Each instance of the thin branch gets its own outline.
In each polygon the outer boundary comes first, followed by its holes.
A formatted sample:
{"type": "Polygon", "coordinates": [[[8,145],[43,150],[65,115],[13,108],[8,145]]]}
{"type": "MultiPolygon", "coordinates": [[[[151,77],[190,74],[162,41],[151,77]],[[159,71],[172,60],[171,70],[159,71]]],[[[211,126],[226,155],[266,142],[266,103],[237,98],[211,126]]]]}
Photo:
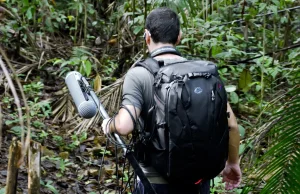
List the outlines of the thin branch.
{"type": "MultiPolygon", "coordinates": [[[[289,50],[292,49],[300,47],[300,43],[297,44],[291,45],[281,49],[274,51],[266,53],[263,55],[261,55],[251,58],[240,61],[236,61],[235,63],[245,63],[247,62],[261,57],[264,56],[269,55],[267,56],[272,55],[275,53],[276,53],[289,50]]],[[[229,62],[231,62],[230,60],[229,62]]]]}
{"type": "Polygon", "coordinates": [[[23,161],[26,152],[29,146],[30,142],[31,129],[30,126],[30,119],[29,108],[27,102],[27,100],[24,93],[23,88],[20,81],[14,68],[10,62],[2,48],[0,46],[0,53],[7,63],[8,66],[12,72],[14,76],[16,82],[21,93],[22,98],[24,102],[23,102],[25,107],[27,120],[27,134],[25,142],[24,139],[25,135],[24,130],[24,122],[22,112],[22,108],[20,104],[20,100],[19,99],[15,88],[9,73],[0,55],[0,64],[6,77],[8,81],[8,83],[12,91],[16,105],[17,105],[21,128],[22,130],[22,138],[21,136],[22,142],[23,147],[20,160],[18,163],[19,166],[23,161]]]}
{"type": "MultiPolygon", "coordinates": [[[[217,25],[216,25],[217,27],[226,25],[231,24],[233,24],[239,22],[245,22],[245,20],[243,19],[239,19],[237,20],[236,20],[224,23],[217,25]]],[[[277,13],[285,12],[286,11],[290,11],[298,9],[300,9],[300,6],[296,6],[294,7],[282,10],[277,11],[277,13]]],[[[276,13],[274,12],[269,12],[271,13],[263,14],[259,14],[254,17],[259,17],[272,15],[276,13]]]]}
{"type": "MultiPolygon", "coordinates": [[[[31,34],[30,30],[23,25],[23,27],[31,45],[36,54],[38,55],[38,50],[36,48],[37,44],[34,41],[31,35],[31,34]]],[[[17,21],[19,25],[22,25],[22,21],[20,17],[18,15],[11,12],[9,10],[2,6],[0,6],[0,9],[6,12],[7,13],[17,21]]]]}
{"type": "Polygon", "coordinates": [[[3,115],[2,114],[2,110],[1,105],[2,105],[0,102],[0,152],[1,152],[2,138],[2,126],[3,122],[2,119],[3,115]]]}
{"type": "MultiPolygon", "coordinates": [[[[17,107],[18,114],[21,127],[23,134],[24,128],[24,122],[23,118],[22,109],[20,102],[20,100],[17,93],[16,89],[12,80],[10,76],[9,72],[4,63],[1,56],[0,57],[0,66],[7,80],[9,86],[11,90],[13,97],[14,97],[14,101],[17,107]]],[[[2,51],[1,48],[0,51],[2,51]]]]}
{"type": "MultiPolygon", "coordinates": [[[[241,63],[246,63],[250,64],[253,62],[248,62],[253,60],[256,59],[257,59],[263,56],[263,55],[258,55],[260,56],[257,56],[243,60],[238,61],[234,61],[230,60],[226,61],[227,63],[228,64],[233,65],[237,65],[241,63]]],[[[274,54],[275,53],[281,52],[296,48],[300,47],[300,43],[292,45],[291,45],[287,47],[274,51],[266,53],[265,52],[264,56],[269,56],[274,54]]],[[[197,55],[191,55],[187,54],[184,56],[195,57],[205,58],[205,56],[197,55]]],[[[214,58],[210,58],[215,61],[220,60],[215,58],[214,58]]]]}

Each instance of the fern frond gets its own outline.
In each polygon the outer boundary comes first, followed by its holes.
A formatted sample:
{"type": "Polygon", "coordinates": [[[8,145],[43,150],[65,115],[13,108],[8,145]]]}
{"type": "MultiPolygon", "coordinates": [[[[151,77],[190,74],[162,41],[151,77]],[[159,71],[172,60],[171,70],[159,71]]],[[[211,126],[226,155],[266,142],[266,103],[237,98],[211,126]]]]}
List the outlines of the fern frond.
{"type": "Polygon", "coordinates": [[[272,128],[268,134],[269,138],[272,142],[268,151],[264,154],[259,162],[261,164],[255,173],[258,180],[262,180],[265,184],[261,192],[262,194],[267,193],[300,193],[300,88],[299,86],[288,93],[289,99],[285,104],[283,109],[277,113],[273,119],[277,119],[277,123],[272,128]]]}

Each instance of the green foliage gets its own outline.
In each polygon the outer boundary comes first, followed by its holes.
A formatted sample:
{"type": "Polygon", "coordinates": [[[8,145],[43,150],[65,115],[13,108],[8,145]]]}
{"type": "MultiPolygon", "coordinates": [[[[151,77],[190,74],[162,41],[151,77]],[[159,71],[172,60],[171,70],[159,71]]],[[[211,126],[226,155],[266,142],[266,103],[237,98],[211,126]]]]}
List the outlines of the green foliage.
{"type": "Polygon", "coordinates": [[[5,194],[5,188],[6,187],[0,189],[0,194],[5,194]]]}
{"type": "Polygon", "coordinates": [[[238,87],[243,91],[246,92],[249,90],[249,86],[251,83],[252,77],[249,71],[245,69],[244,69],[240,76],[238,87]]]}
{"type": "MultiPolygon", "coordinates": [[[[180,1],[163,0],[145,1],[130,1],[61,0],[57,1],[21,0],[6,0],[2,6],[9,11],[2,16],[0,12],[0,39],[1,45],[10,52],[14,65],[18,72],[23,72],[20,77],[30,110],[31,121],[30,125],[33,129],[32,138],[39,141],[52,141],[62,150],[75,151],[87,138],[87,133],[80,134],[72,133],[67,138],[64,131],[55,132],[46,125],[45,121],[53,118],[51,102],[46,99],[50,94],[53,101],[58,101],[66,108],[64,120],[70,121],[73,115],[70,101],[53,91],[45,95],[44,83],[48,82],[48,76],[54,75],[57,79],[53,85],[55,89],[66,73],[75,70],[88,77],[100,74],[105,86],[116,80],[127,71],[132,62],[141,56],[144,42],[142,38],[146,13],[159,6],[167,6],[179,13],[180,17],[183,35],[181,44],[177,47],[186,58],[199,58],[215,62],[218,66],[220,76],[225,82],[229,100],[239,120],[239,129],[242,140],[239,152],[241,158],[248,150],[255,151],[253,139],[247,139],[248,135],[254,133],[261,123],[269,122],[269,116],[273,115],[283,102],[269,103],[299,82],[300,72],[300,48],[294,47],[286,50],[290,46],[300,43],[298,26],[300,15],[295,10],[280,12],[285,9],[298,6],[297,1],[293,0],[275,0],[269,1],[255,0],[245,1],[245,5],[241,2],[219,0],[215,1],[197,1],[188,0],[180,1]],[[95,38],[100,39],[99,44],[95,44],[95,38]],[[42,75],[41,71],[46,71],[47,76],[42,75]],[[274,109],[266,109],[272,105],[274,109]],[[262,15],[269,13],[266,17],[262,15]]],[[[20,136],[21,130],[13,98],[6,92],[1,97],[1,105],[6,115],[5,122],[10,132],[20,136]]],[[[297,147],[295,140],[286,132],[279,130],[272,130],[276,135],[271,134],[263,150],[259,149],[263,154],[270,145],[282,144],[285,149],[289,149],[292,144],[297,147]]],[[[259,161],[268,164],[274,160],[278,164],[283,164],[276,158],[283,158],[290,161],[286,164],[296,171],[292,159],[295,155],[281,151],[289,156],[284,156],[271,149],[270,154],[259,161]]],[[[298,183],[290,177],[295,173],[288,169],[269,166],[275,175],[279,174],[283,177],[275,177],[284,183],[275,186],[286,185],[287,180],[298,183]]],[[[58,176],[62,176],[66,171],[68,162],[58,157],[56,161],[60,167],[58,176]]],[[[288,132],[297,136],[292,130],[293,122],[285,117],[279,125],[286,126],[288,132]]],[[[266,190],[274,186],[275,180],[270,178],[266,183],[259,183],[259,187],[265,186],[266,190]]],[[[220,180],[215,180],[216,186],[214,191],[225,192],[220,180]]],[[[49,181],[45,186],[54,193],[60,193],[49,181]]],[[[100,154],[110,156],[111,152],[100,149],[100,154]]],[[[251,185],[243,190],[254,191],[256,185],[251,185]]],[[[256,160],[256,156],[242,162],[250,163],[256,160]]],[[[109,103],[111,107],[116,107],[115,103],[109,103]]],[[[1,92],[4,88],[0,79],[1,92]]],[[[59,119],[55,118],[55,123],[60,123],[59,119]]],[[[112,94],[116,99],[118,95],[112,94]]],[[[245,175],[244,182],[248,180],[245,175]]],[[[285,109],[291,107],[287,105],[285,109]]]]}
{"type": "Polygon", "coordinates": [[[63,137],[55,135],[54,134],[53,138],[52,138],[55,143],[59,146],[63,146],[65,144],[63,138],[63,137]]]}
{"type": "Polygon", "coordinates": [[[74,163],[69,161],[69,159],[64,159],[60,157],[53,157],[45,156],[41,158],[44,160],[48,160],[52,162],[56,163],[56,164],[58,167],[60,171],[60,173],[57,173],[57,176],[60,177],[64,174],[68,167],[74,165],[74,163]]]}
{"type": "Polygon", "coordinates": [[[51,110],[50,101],[48,100],[42,100],[39,98],[41,98],[43,94],[43,90],[44,86],[42,82],[38,81],[39,82],[31,82],[30,84],[24,85],[23,84],[23,89],[24,93],[28,96],[28,103],[30,110],[30,116],[35,119],[40,119],[41,121],[40,121],[38,120],[34,121],[33,124],[35,127],[36,125],[38,129],[39,128],[43,126],[42,122],[45,118],[49,118],[49,117],[51,114],[51,110]]]}
{"type": "MultiPolygon", "coordinates": [[[[226,193],[227,191],[225,189],[225,183],[222,182],[222,177],[218,176],[214,178],[213,181],[210,182],[210,193],[226,193]]],[[[231,191],[229,192],[234,192],[236,194],[240,194],[242,193],[242,189],[234,189],[231,191]]]]}
{"type": "Polygon", "coordinates": [[[49,180],[48,180],[46,184],[42,181],[41,180],[41,185],[45,187],[51,191],[51,192],[55,194],[59,194],[59,191],[52,185],[53,181],[49,180]]]}
{"type": "MultiPolygon", "coordinates": [[[[32,25],[33,25],[37,33],[44,34],[48,32],[52,33],[61,30],[69,30],[71,35],[72,31],[75,34],[71,36],[76,43],[77,33],[79,26],[84,25],[86,30],[90,22],[92,23],[96,21],[96,12],[93,6],[90,2],[86,0],[82,0],[66,2],[61,1],[56,4],[52,4],[56,1],[44,1],[36,0],[30,1],[24,0],[20,1],[14,0],[7,0],[6,4],[12,11],[16,15],[25,19],[22,21],[16,21],[19,23],[14,23],[14,30],[25,30],[32,25]],[[95,18],[95,21],[86,20],[88,17],[95,18]],[[69,6],[66,10],[66,3],[69,6]]],[[[5,26],[1,29],[6,30],[6,35],[8,36],[12,25],[5,26]]],[[[84,39],[88,38],[86,31],[84,34],[84,39]]],[[[28,39],[28,36],[24,36],[24,40],[28,39]]]]}
{"type": "Polygon", "coordinates": [[[63,136],[57,135],[53,135],[52,137],[52,141],[53,139],[54,143],[60,147],[60,149],[65,150],[69,150],[73,151],[74,149],[78,148],[79,145],[87,139],[87,134],[88,133],[84,132],[80,134],[75,134],[71,135],[71,139],[65,138],[63,136]],[[72,143],[65,143],[67,142],[71,141],[70,142],[72,143]]]}
{"type": "Polygon", "coordinates": [[[108,58],[104,58],[102,62],[103,64],[103,69],[102,67],[101,72],[106,76],[102,79],[104,80],[115,81],[117,78],[111,76],[115,70],[118,66],[118,63],[108,58]]]}
{"type": "Polygon", "coordinates": [[[85,48],[78,47],[74,47],[72,52],[72,56],[69,60],[59,59],[55,60],[53,64],[53,65],[60,64],[61,64],[60,67],[61,71],[59,72],[59,76],[61,76],[67,72],[74,70],[79,71],[83,76],[87,76],[87,77],[91,74],[92,68],[92,64],[91,60],[92,54],[85,48]]]}
{"type": "MultiPolygon", "coordinates": [[[[28,98],[27,102],[29,107],[29,114],[31,121],[30,126],[34,129],[42,130],[46,127],[44,123],[45,119],[50,118],[51,114],[51,106],[49,100],[40,100],[43,94],[42,92],[44,87],[43,83],[38,81],[39,82],[32,82],[28,84],[23,85],[23,90],[28,98]]],[[[20,119],[16,111],[12,113],[10,113],[8,119],[5,120],[5,125],[10,127],[9,133],[10,132],[21,138],[22,133],[22,129],[19,125],[19,121],[20,119]]],[[[45,132],[42,136],[39,131],[32,130],[31,137],[35,140],[40,141],[45,138],[45,132]]],[[[12,103],[14,102],[13,98],[6,96],[2,100],[6,108],[12,109],[12,103]]],[[[27,134],[27,129],[28,128],[24,127],[25,134],[27,134]]],[[[25,111],[25,107],[22,107],[24,113],[25,111]]],[[[23,119],[26,120],[26,116],[23,116],[23,119]]]]}
{"type": "Polygon", "coordinates": [[[264,187],[260,193],[300,193],[300,163],[299,165],[300,157],[300,149],[299,145],[300,131],[300,122],[299,118],[300,112],[300,88],[297,87],[289,92],[286,97],[286,102],[281,110],[276,113],[273,119],[275,123],[268,134],[271,143],[266,153],[262,156],[258,162],[259,166],[255,172],[258,181],[264,180],[264,187]]]}
{"type": "Polygon", "coordinates": [[[40,134],[39,133],[39,138],[42,140],[47,139],[49,134],[43,130],[42,130],[40,134]]]}
{"type": "Polygon", "coordinates": [[[88,133],[84,132],[79,135],[75,134],[71,136],[72,140],[72,143],[68,145],[68,148],[72,150],[80,145],[83,141],[87,139],[87,134],[88,133]]]}
{"type": "Polygon", "coordinates": [[[59,162],[59,167],[62,174],[64,173],[67,167],[73,165],[74,163],[73,162],[69,162],[69,160],[67,159],[60,159],[59,162]]]}
{"type": "Polygon", "coordinates": [[[239,102],[239,98],[236,92],[231,92],[230,95],[230,102],[233,104],[237,104],[239,102]]]}
{"type": "Polygon", "coordinates": [[[23,86],[23,90],[26,95],[27,93],[27,96],[32,97],[41,96],[42,94],[42,90],[44,86],[45,85],[41,82],[40,81],[36,82],[31,82],[30,84],[24,85],[23,86]]]}
{"type": "Polygon", "coordinates": [[[105,155],[112,155],[111,152],[103,148],[101,148],[100,154],[105,155]]]}

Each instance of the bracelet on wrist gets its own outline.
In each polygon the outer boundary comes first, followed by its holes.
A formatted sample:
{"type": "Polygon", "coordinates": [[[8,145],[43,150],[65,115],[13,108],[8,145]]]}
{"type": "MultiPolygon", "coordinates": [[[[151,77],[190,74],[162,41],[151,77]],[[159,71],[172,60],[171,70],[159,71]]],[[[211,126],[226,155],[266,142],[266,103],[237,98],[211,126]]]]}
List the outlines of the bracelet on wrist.
{"type": "Polygon", "coordinates": [[[113,116],[110,121],[109,128],[110,126],[110,131],[111,133],[115,133],[119,135],[120,135],[117,130],[115,122],[115,116],[113,116]]]}

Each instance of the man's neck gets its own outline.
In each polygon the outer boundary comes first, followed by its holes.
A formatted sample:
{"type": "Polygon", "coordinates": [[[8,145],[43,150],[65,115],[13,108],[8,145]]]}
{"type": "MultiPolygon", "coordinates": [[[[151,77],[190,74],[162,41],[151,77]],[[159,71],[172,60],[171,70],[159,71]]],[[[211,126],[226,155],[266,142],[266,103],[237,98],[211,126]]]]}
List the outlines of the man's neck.
{"type": "MultiPolygon", "coordinates": [[[[168,46],[175,47],[173,44],[159,43],[153,43],[151,44],[150,44],[148,48],[150,53],[157,49],[168,46]]],[[[170,54],[166,53],[168,54],[162,54],[156,57],[154,57],[155,59],[160,58],[164,59],[169,58],[182,58],[179,56],[174,54],[170,54]]]]}
{"type": "Polygon", "coordinates": [[[159,48],[168,46],[175,47],[173,44],[159,43],[151,43],[149,46],[149,51],[150,53],[157,49],[159,49],[159,48]]]}

